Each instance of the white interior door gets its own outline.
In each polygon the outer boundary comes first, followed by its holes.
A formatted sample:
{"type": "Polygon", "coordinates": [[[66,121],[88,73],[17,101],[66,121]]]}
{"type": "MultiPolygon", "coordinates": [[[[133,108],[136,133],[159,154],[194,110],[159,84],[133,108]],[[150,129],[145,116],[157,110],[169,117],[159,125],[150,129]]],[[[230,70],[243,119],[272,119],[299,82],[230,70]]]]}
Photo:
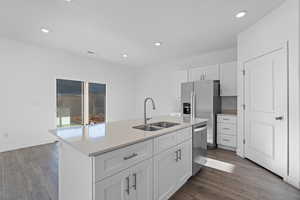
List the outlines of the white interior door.
{"type": "Polygon", "coordinates": [[[288,122],[287,85],[287,52],[285,48],[281,48],[265,55],[251,60],[244,64],[245,76],[244,82],[245,84],[245,103],[246,107],[245,112],[245,156],[251,160],[283,177],[286,164],[284,158],[287,151],[287,137],[288,131],[287,126],[288,122]]]}

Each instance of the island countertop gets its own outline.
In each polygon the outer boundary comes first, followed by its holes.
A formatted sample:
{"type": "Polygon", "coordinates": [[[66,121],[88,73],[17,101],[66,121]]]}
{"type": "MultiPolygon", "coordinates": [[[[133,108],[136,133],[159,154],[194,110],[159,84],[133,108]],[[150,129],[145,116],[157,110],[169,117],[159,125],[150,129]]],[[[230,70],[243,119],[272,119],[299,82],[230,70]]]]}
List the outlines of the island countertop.
{"type": "Polygon", "coordinates": [[[61,141],[66,143],[70,145],[77,150],[88,156],[94,156],[111,151],[133,144],[166,134],[172,132],[176,131],[181,129],[190,127],[196,124],[206,123],[208,119],[197,119],[188,122],[184,122],[181,117],[164,116],[155,118],[149,121],[149,123],[153,123],[163,121],[179,123],[180,124],[169,128],[164,128],[160,130],[154,131],[145,131],[132,128],[135,126],[142,125],[144,120],[127,120],[103,123],[94,125],[73,127],[65,128],[60,128],[54,129],[49,131],[61,141]]]}

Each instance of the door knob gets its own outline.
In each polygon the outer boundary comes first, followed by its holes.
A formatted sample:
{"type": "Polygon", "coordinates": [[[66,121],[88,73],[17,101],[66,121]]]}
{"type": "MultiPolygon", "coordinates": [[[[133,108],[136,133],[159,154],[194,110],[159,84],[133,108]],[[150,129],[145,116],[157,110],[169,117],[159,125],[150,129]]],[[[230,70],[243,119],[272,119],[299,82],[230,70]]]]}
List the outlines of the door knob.
{"type": "Polygon", "coordinates": [[[275,117],[275,120],[283,120],[283,116],[278,116],[280,117],[275,117]]]}

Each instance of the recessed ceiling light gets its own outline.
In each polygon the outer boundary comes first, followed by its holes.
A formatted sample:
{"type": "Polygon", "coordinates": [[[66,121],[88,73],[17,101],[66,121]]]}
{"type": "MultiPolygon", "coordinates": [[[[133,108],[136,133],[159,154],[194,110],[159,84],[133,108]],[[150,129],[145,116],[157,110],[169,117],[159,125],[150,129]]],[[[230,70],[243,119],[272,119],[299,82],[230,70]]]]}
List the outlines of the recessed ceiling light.
{"type": "Polygon", "coordinates": [[[90,50],[88,50],[87,53],[92,55],[96,53],[95,52],[90,50]]]}
{"type": "Polygon", "coordinates": [[[155,42],[154,45],[157,46],[161,46],[162,43],[160,42],[155,42]]]}
{"type": "Polygon", "coordinates": [[[71,2],[73,0],[65,0],[65,2],[71,2]]]}
{"type": "Polygon", "coordinates": [[[238,12],[235,16],[237,18],[242,18],[246,16],[247,15],[247,11],[242,11],[238,12]]]}
{"type": "Polygon", "coordinates": [[[124,58],[128,58],[128,55],[127,54],[123,54],[122,57],[124,58]]]}
{"type": "Polygon", "coordinates": [[[41,32],[46,33],[46,34],[50,32],[49,29],[43,28],[41,28],[41,32]]]}

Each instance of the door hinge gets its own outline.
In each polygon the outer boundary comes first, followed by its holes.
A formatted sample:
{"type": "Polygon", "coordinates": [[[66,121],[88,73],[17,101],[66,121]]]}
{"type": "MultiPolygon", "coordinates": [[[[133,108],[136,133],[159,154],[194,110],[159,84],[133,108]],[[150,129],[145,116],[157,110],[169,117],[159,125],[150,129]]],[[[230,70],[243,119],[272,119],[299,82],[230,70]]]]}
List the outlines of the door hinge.
{"type": "Polygon", "coordinates": [[[244,111],[246,109],[246,105],[244,104],[242,106],[244,111]]]}
{"type": "Polygon", "coordinates": [[[244,145],[246,142],[244,138],[243,143],[244,145]]]}
{"type": "Polygon", "coordinates": [[[246,70],[242,70],[243,76],[245,76],[246,72],[246,70]]]}

